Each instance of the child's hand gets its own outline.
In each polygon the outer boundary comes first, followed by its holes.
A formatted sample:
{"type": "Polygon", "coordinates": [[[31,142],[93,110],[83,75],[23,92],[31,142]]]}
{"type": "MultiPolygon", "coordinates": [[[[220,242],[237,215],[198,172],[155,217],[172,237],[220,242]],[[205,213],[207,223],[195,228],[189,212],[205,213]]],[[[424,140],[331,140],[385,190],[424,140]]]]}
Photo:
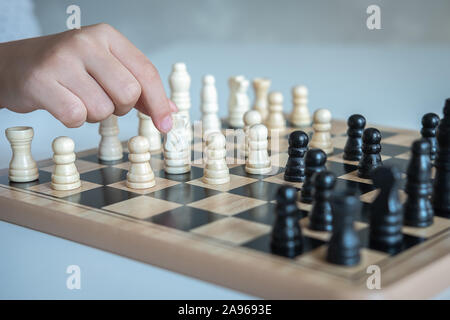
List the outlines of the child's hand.
{"type": "Polygon", "coordinates": [[[148,59],[128,40],[114,28],[106,24],[99,24],[48,36],[0,44],[0,106],[21,113],[30,112],[37,109],[45,109],[70,128],[81,126],[85,121],[96,122],[105,119],[111,114],[124,115],[133,107],[152,117],[156,127],[163,132],[169,131],[172,126],[171,113],[177,110],[175,104],[167,98],[158,71],[148,59]]]}

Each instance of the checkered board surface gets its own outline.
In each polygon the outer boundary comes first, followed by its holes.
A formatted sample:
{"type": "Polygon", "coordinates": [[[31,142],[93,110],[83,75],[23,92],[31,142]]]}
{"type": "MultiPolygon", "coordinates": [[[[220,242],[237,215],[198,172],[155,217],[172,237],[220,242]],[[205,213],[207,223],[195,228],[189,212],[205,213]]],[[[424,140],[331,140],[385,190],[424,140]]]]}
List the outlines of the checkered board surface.
{"type": "MultiPolygon", "coordinates": [[[[297,203],[305,218],[300,218],[304,240],[303,252],[291,259],[274,255],[270,251],[271,227],[275,218],[275,195],[278,188],[287,183],[301,190],[302,183],[289,183],[283,180],[284,169],[287,159],[287,135],[295,129],[290,127],[269,142],[269,151],[273,167],[269,175],[262,176],[246,174],[244,162],[236,158],[238,146],[234,145],[230,129],[225,129],[227,136],[227,150],[231,179],[229,184],[214,186],[204,184],[201,180],[203,173],[202,152],[204,147],[201,138],[195,135],[192,145],[192,170],[185,175],[169,175],[164,172],[162,152],[152,152],[151,165],[156,177],[156,187],[144,190],[128,189],[125,184],[128,166],[127,151],[121,161],[103,162],[98,159],[96,150],[78,153],[76,163],[81,176],[82,188],[70,191],[53,191],[50,182],[53,166],[50,161],[40,162],[39,180],[31,183],[10,183],[6,174],[0,177],[0,203],[4,206],[12,200],[18,201],[20,214],[9,215],[3,209],[0,218],[9,221],[101,248],[262,297],[278,298],[311,297],[369,297],[375,293],[365,287],[368,265],[378,265],[384,277],[382,284],[386,289],[375,294],[403,298],[416,295],[409,290],[433,283],[436,270],[430,267],[434,262],[446,259],[444,266],[448,269],[450,246],[450,219],[436,217],[433,225],[426,228],[403,227],[404,241],[400,252],[384,252],[370,248],[368,240],[368,217],[370,204],[377,195],[377,191],[370,181],[356,177],[357,163],[343,160],[342,155],[346,137],[346,126],[344,122],[334,121],[332,135],[335,151],[328,157],[327,166],[337,177],[335,191],[350,188],[359,190],[363,204],[361,214],[357,217],[355,225],[362,242],[362,259],[359,265],[352,267],[343,267],[330,264],[325,261],[329,233],[308,230],[308,213],[312,205],[297,203]],[[395,285],[411,277],[407,286],[395,285]],[[30,206],[40,208],[32,214],[28,213],[30,206]],[[49,214],[46,210],[55,210],[57,214],[49,214]],[[421,272],[426,275],[410,277],[421,272]]],[[[417,132],[380,128],[382,136],[382,158],[384,164],[396,165],[405,173],[409,160],[409,149],[412,141],[420,136],[417,132]]],[[[441,276],[439,282],[450,286],[449,276],[441,276]]],[[[312,133],[312,128],[303,128],[307,133],[312,133]]],[[[406,198],[401,190],[401,200],[406,198]]],[[[407,178],[403,175],[403,187],[407,178]]]]}

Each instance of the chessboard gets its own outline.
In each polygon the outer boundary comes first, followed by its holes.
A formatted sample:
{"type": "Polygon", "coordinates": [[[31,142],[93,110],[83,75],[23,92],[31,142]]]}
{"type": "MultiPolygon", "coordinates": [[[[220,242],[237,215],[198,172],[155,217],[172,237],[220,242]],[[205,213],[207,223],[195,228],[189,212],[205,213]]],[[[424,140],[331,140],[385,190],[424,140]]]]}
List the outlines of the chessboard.
{"type": "MultiPolygon", "coordinates": [[[[352,188],[359,190],[363,206],[354,223],[362,243],[361,263],[353,267],[336,266],[325,261],[329,233],[309,230],[307,213],[312,206],[299,202],[298,207],[306,214],[299,220],[304,238],[303,251],[293,258],[287,258],[270,253],[271,228],[275,218],[276,192],[281,185],[288,184],[300,189],[303,184],[284,182],[283,173],[287,158],[287,134],[297,129],[289,126],[280,136],[270,138],[269,149],[273,170],[269,175],[260,176],[247,174],[242,159],[236,158],[237,150],[231,129],[223,129],[227,139],[227,158],[231,179],[228,184],[214,186],[202,183],[204,145],[200,136],[194,132],[192,147],[192,169],[188,174],[170,175],[164,172],[162,151],[152,153],[150,162],[156,177],[156,186],[140,190],[127,188],[125,183],[128,166],[126,143],[123,160],[102,163],[98,158],[96,149],[77,153],[76,165],[81,176],[81,188],[69,191],[56,191],[49,187],[53,165],[51,160],[39,161],[39,180],[28,183],[13,183],[8,180],[7,169],[0,171],[0,219],[124,256],[262,298],[322,298],[357,299],[386,298],[428,298],[450,286],[450,219],[436,216],[433,225],[425,228],[403,227],[403,246],[396,252],[385,252],[370,247],[368,239],[368,221],[369,207],[378,192],[371,181],[357,177],[357,162],[342,160],[343,149],[346,139],[346,122],[334,120],[332,128],[333,154],[328,157],[327,168],[337,176],[336,191],[352,188]],[[381,289],[368,289],[367,282],[372,274],[369,267],[375,265],[380,269],[381,289]]],[[[403,173],[402,183],[404,187],[411,143],[420,136],[419,132],[376,126],[382,133],[382,160],[385,165],[396,165],[403,173]]],[[[303,128],[305,132],[312,133],[312,128],[303,128]]],[[[405,192],[401,191],[401,199],[405,199],[405,192]]]]}

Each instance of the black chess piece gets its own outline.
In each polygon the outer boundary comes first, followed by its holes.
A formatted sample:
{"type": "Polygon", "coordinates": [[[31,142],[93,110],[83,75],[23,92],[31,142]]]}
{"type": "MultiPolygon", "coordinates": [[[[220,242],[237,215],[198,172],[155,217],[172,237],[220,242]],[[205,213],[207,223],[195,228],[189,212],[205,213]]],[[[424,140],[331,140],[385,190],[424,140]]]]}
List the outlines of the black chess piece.
{"type": "Polygon", "coordinates": [[[293,131],[289,136],[288,140],[289,144],[288,153],[289,157],[286,166],[284,177],[285,181],[296,182],[303,182],[305,179],[305,163],[304,158],[307,148],[309,140],[308,136],[305,132],[301,131],[293,131]]]}
{"type": "Polygon", "coordinates": [[[444,110],[444,116],[439,125],[437,130],[438,150],[436,159],[434,164],[436,168],[436,172],[434,180],[432,202],[434,210],[434,214],[443,217],[450,218],[450,98],[448,98],[445,103],[444,110]]]}
{"type": "Polygon", "coordinates": [[[331,263],[340,265],[351,266],[358,264],[360,261],[360,248],[361,246],[359,237],[354,227],[355,214],[359,212],[361,208],[361,203],[358,197],[346,193],[333,195],[332,203],[332,209],[334,213],[333,226],[333,232],[329,242],[326,260],[331,263]]]}
{"type": "Polygon", "coordinates": [[[369,235],[370,247],[389,252],[396,252],[401,246],[403,239],[402,229],[403,221],[403,214],[398,192],[401,176],[400,171],[395,167],[382,166],[374,170],[372,179],[375,187],[380,189],[378,196],[371,204],[370,209],[369,228],[370,230],[369,235]]]}
{"type": "Polygon", "coordinates": [[[433,223],[433,210],[430,199],[431,168],[430,153],[430,143],[425,138],[414,141],[411,148],[412,154],[407,171],[407,181],[405,191],[408,196],[407,200],[404,205],[404,224],[409,226],[418,227],[427,227],[433,223]]]}
{"type": "Polygon", "coordinates": [[[331,205],[330,201],[332,191],[334,187],[336,180],[335,176],[332,172],[328,171],[323,171],[315,175],[315,182],[314,203],[311,212],[309,220],[309,229],[317,231],[332,231],[332,220],[333,218],[331,205]]]}
{"type": "Polygon", "coordinates": [[[362,151],[363,149],[363,154],[358,165],[358,176],[362,178],[368,179],[372,178],[372,171],[381,166],[382,166],[382,162],[380,153],[381,151],[381,135],[380,131],[375,128],[368,128],[364,130],[362,141],[363,139],[363,144],[362,151]]]}
{"type": "Polygon", "coordinates": [[[276,217],[272,231],[271,240],[271,248],[273,253],[289,257],[294,257],[300,253],[302,249],[303,241],[302,234],[299,222],[299,210],[296,205],[297,193],[297,189],[289,186],[281,186],[278,190],[276,200],[277,200],[276,211],[276,217]]]}
{"type": "Polygon", "coordinates": [[[436,137],[436,130],[440,120],[438,115],[434,113],[426,113],[422,118],[422,125],[421,134],[423,138],[427,139],[430,144],[430,156],[431,160],[435,160],[438,148],[438,145],[436,137]]]}
{"type": "Polygon", "coordinates": [[[314,186],[313,175],[322,171],[326,169],[325,165],[327,157],[324,151],[320,149],[311,149],[307,151],[305,158],[305,163],[306,167],[305,172],[306,178],[301,190],[301,201],[305,203],[312,203],[313,199],[313,192],[314,186]]]}
{"type": "Polygon", "coordinates": [[[348,137],[345,145],[344,150],[343,158],[346,160],[355,161],[359,161],[363,155],[362,146],[362,138],[363,132],[366,124],[366,120],[363,115],[358,114],[354,114],[348,118],[347,123],[348,127],[347,132],[348,137]]]}

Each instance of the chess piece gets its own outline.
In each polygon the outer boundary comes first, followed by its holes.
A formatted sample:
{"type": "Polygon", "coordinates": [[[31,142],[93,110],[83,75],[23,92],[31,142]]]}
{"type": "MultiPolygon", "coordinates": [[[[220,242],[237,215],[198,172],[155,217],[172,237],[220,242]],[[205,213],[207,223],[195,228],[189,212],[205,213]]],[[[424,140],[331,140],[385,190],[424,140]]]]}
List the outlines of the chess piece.
{"type": "Polygon", "coordinates": [[[301,85],[293,87],[292,91],[293,105],[293,109],[290,118],[292,124],[297,127],[306,127],[311,125],[311,120],[310,113],[308,109],[308,91],[307,87],[301,85]]]}
{"type": "Polygon", "coordinates": [[[297,193],[297,189],[289,186],[281,186],[278,190],[276,198],[277,202],[276,207],[276,217],[272,231],[271,238],[271,249],[274,253],[292,258],[298,255],[302,251],[303,241],[300,225],[298,222],[299,216],[299,211],[296,205],[297,193]]]}
{"type": "Polygon", "coordinates": [[[358,166],[358,176],[362,178],[368,179],[372,178],[372,171],[381,166],[382,166],[382,162],[380,153],[381,151],[381,135],[380,131],[374,128],[368,128],[364,130],[362,139],[363,141],[363,145],[362,149],[363,151],[363,155],[360,160],[358,166]]]}
{"type": "Polygon", "coordinates": [[[211,132],[221,132],[221,123],[219,118],[217,114],[219,109],[217,91],[215,85],[215,80],[214,76],[210,75],[203,76],[203,86],[201,94],[202,125],[203,135],[205,137],[211,132]]]}
{"type": "Polygon", "coordinates": [[[249,81],[242,76],[236,76],[229,79],[230,92],[229,111],[229,125],[234,128],[243,128],[244,126],[243,115],[248,111],[250,107],[250,103],[249,98],[247,92],[249,84],[249,81]]]}
{"type": "Polygon", "coordinates": [[[161,134],[155,126],[150,116],[148,116],[138,111],[139,122],[138,135],[143,136],[147,138],[149,142],[149,151],[156,151],[161,150],[162,146],[161,138],[161,134]]]}
{"type": "Polygon", "coordinates": [[[370,218],[369,222],[370,228],[369,234],[370,246],[373,248],[394,253],[401,247],[403,236],[402,232],[403,218],[402,207],[400,202],[398,193],[401,176],[400,171],[395,167],[382,166],[374,170],[372,179],[375,187],[380,189],[380,192],[375,200],[371,203],[370,210],[370,218]]]}
{"type": "Polygon", "coordinates": [[[309,222],[310,220],[309,229],[317,231],[332,231],[332,222],[333,218],[331,205],[330,200],[332,191],[336,182],[336,177],[332,172],[328,171],[322,171],[322,172],[315,174],[314,184],[315,188],[314,197],[314,203],[311,212],[309,222]]]}
{"type": "Polygon", "coordinates": [[[301,131],[294,131],[289,135],[288,142],[289,143],[288,154],[289,157],[286,166],[284,177],[284,181],[297,182],[303,182],[305,179],[305,164],[304,157],[306,153],[309,140],[308,136],[305,132],[301,131]]]}
{"type": "Polygon", "coordinates": [[[438,150],[437,156],[435,162],[436,172],[434,180],[432,202],[435,215],[443,217],[450,218],[450,98],[446,100],[444,110],[444,116],[439,125],[437,130],[438,150]]]}
{"type": "Polygon", "coordinates": [[[245,168],[246,172],[250,174],[257,174],[262,175],[270,173],[272,169],[271,166],[271,162],[269,157],[267,147],[268,149],[268,135],[267,128],[261,124],[257,124],[250,127],[249,134],[249,152],[245,168]]]}
{"type": "Polygon", "coordinates": [[[437,152],[438,148],[438,145],[436,137],[436,130],[439,124],[440,119],[438,115],[433,113],[426,113],[422,118],[422,125],[421,134],[423,138],[427,139],[430,144],[430,158],[432,161],[436,159],[437,152]]]}
{"type": "Polygon", "coordinates": [[[327,157],[324,151],[320,149],[310,149],[306,152],[305,161],[305,181],[302,187],[301,192],[301,202],[306,203],[312,203],[313,199],[314,182],[313,177],[314,173],[319,173],[326,170],[325,164],[327,159],[327,157]]]}
{"type": "Polygon", "coordinates": [[[189,131],[188,121],[185,115],[177,113],[172,114],[173,125],[171,130],[165,135],[165,139],[163,147],[164,155],[164,167],[167,174],[183,174],[189,172],[191,169],[190,159],[191,155],[190,148],[190,143],[187,132],[189,131]]]}
{"type": "Polygon", "coordinates": [[[214,185],[226,184],[226,183],[230,182],[229,170],[225,160],[226,154],[226,142],[225,137],[222,133],[218,132],[214,132],[209,134],[207,139],[206,146],[206,156],[207,154],[206,164],[204,170],[204,175],[202,181],[207,184],[214,185]]]}
{"type": "Polygon", "coordinates": [[[359,212],[361,208],[361,202],[356,196],[347,194],[334,194],[332,201],[332,209],[336,218],[333,221],[333,232],[329,242],[326,259],[328,262],[339,265],[350,266],[356,265],[361,261],[360,250],[361,245],[359,237],[354,227],[355,214],[359,212]]]}
{"type": "Polygon", "coordinates": [[[268,115],[268,94],[269,88],[271,84],[271,80],[264,78],[255,78],[253,81],[253,85],[255,97],[255,101],[253,106],[253,110],[255,110],[259,112],[261,116],[263,122],[265,121],[268,115]]]}
{"type": "Polygon", "coordinates": [[[34,135],[34,131],[32,127],[18,126],[20,127],[10,127],[5,130],[5,134],[12,148],[12,157],[9,166],[9,180],[12,182],[30,182],[38,179],[39,175],[37,165],[31,154],[31,142],[34,135]]]}
{"type": "Polygon", "coordinates": [[[179,111],[177,113],[185,116],[187,123],[187,132],[186,132],[189,142],[192,141],[193,136],[192,133],[192,128],[190,118],[189,111],[191,107],[190,91],[191,78],[187,71],[186,64],[181,62],[178,62],[173,65],[171,73],[169,77],[169,83],[171,91],[171,99],[175,104],[178,108],[179,111]]]}
{"type": "Polygon", "coordinates": [[[244,115],[244,124],[245,122],[244,131],[244,141],[241,145],[241,149],[242,153],[245,157],[248,155],[248,136],[250,127],[257,124],[261,124],[262,123],[262,119],[261,115],[258,111],[254,110],[248,110],[244,115]]]}
{"type": "Polygon", "coordinates": [[[313,118],[313,125],[312,125],[314,132],[310,144],[310,148],[318,148],[323,150],[327,154],[333,154],[333,148],[331,140],[331,133],[330,135],[331,127],[331,114],[329,110],[325,109],[319,109],[314,112],[313,118]]]}
{"type": "Polygon", "coordinates": [[[283,111],[283,96],[281,92],[271,92],[268,99],[269,103],[269,113],[266,122],[267,129],[269,130],[269,137],[273,137],[280,134],[286,127],[286,122],[284,118],[283,111]]]}
{"type": "Polygon", "coordinates": [[[409,226],[418,227],[427,227],[433,223],[433,211],[430,199],[431,170],[430,151],[430,143],[424,137],[423,139],[417,140],[412,144],[412,154],[407,171],[407,181],[405,191],[408,196],[407,200],[404,205],[404,224],[409,226]]]}
{"type": "Polygon", "coordinates": [[[155,186],[155,177],[149,162],[151,157],[150,152],[149,140],[143,136],[135,136],[128,141],[128,147],[129,153],[128,157],[130,162],[130,168],[127,175],[126,187],[134,189],[146,189],[155,186]]]}
{"type": "Polygon", "coordinates": [[[74,141],[68,137],[62,136],[55,139],[52,144],[52,148],[54,153],[53,160],[55,164],[51,178],[51,188],[55,190],[62,191],[74,190],[81,187],[80,176],[75,165],[76,156],[74,152],[74,141]]]}
{"type": "Polygon", "coordinates": [[[99,133],[101,137],[98,150],[98,158],[103,161],[113,161],[122,159],[123,155],[123,150],[122,145],[118,137],[119,131],[116,115],[110,115],[109,117],[101,121],[99,127],[99,133]]]}
{"type": "Polygon", "coordinates": [[[344,150],[343,158],[346,160],[355,161],[359,161],[361,158],[363,153],[362,148],[362,137],[364,129],[366,124],[366,120],[363,116],[358,114],[354,114],[348,118],[347,125],[348,125],[347,134],[348,137],[345,145],[344,150]]]}

